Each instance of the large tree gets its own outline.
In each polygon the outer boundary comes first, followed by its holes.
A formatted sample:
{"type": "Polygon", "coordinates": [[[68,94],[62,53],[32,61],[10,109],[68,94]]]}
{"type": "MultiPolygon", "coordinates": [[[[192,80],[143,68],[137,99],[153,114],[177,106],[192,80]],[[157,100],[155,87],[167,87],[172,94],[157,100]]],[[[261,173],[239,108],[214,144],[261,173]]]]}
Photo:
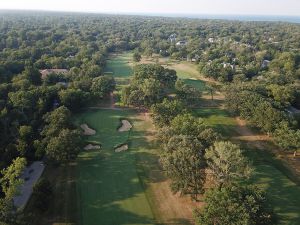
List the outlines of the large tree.
{"type": "Polygon", "coordinates": [[[159,103],[152,106],[151,111],[153,113],[152,116],[154,122],[158,127],[162,127],[170,124],[171,121],[178,115],[182,113],[186,112],[185,106],[184,105],[181,101],[177,100],[170,100],[164,99],[162,103],[159,103]]]}
{"type": "Polygon", "coordinates": [[[175,193],[180,192],[183,194],[190,194],[192,198],[197,200],[199,194],[201,194],[204,192],[205,174],[205,169],[204,148],[202,144],[195,138],[187,136],[175,136],[170,139],[168,144],[165,147],[165,152],[161,156],[160,161],[168,177],[172,178],[171,188],[175,193]]]}
{"type": "Polygon", "coordinates": [[[243,155],[241,150],[238,146],[227,141],[227,142],[222,141],[220,142],[216,142],[210,147],[206,150],[205,157],[207,159],[207,163],[211,173],[216,183],[221,186],[223,185],[227,185],[234,181],[241,178],[246,178],[250,176],[251,170],[248,162],[243,155]]]}
{"type": "Polygon", "coordinates": [[[94,78],[92,81],[91,91],[94,96],[101,98],[103,98],[111,93],[115,88],[115,81],[113,77],[105,75],[106,76],[102,76],[94,78]]]}
{"type": "Polygon", "coordinates": [[[78,154],[81,150],[83,146],[83,144],[80,131],[75,130],[63,129],[59,132],[58,136],[51,138],[47,144],[46,151],[46,155],[52,160],[59,162],[64,162],[76,159],[76,158],[78,154]]]}
{"type": "Polygon", "coordinates": [[[253,225],[267,225],[275,223],[273,213],[267,201],[265,193],[258,188],[254,187],[230,186],[219,189],[218,188],[208,191],[205,195],[205,206],[201,209],[197,210],[195,214],[196,223],[199,225],[246,225],[244,224],[253,225]]]}

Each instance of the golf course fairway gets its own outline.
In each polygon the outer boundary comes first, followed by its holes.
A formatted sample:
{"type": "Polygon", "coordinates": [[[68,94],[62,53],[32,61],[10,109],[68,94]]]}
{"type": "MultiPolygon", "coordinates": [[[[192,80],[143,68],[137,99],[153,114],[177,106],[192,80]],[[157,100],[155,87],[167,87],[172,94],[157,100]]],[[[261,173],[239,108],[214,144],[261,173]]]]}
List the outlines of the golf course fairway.
{"type": "Polygon", "coordinates": [[[105,225],[136,224],[153,224],[154,218],[141,181],[138,174],[136,166],[136,155],[139,151],[139,140],[144,134],[140,131],[135,130],[135,124],[140,122],[134,120],[134,116],[135,112],[130,110],[96,109],[85,111],[84,113],[77,115],[76,119],[77,123],[86,123],[96,131],[96,135],[87,137],[86,140],[95,143],[101,143],[101,150],[91,150],[82,152],[79,156],[78,163],[78,183],[77,188],[79,197],[81,224],[88,225],[105,225]],[[133,124],[133,130],[126,132],[117,132],[122,118],[130,120],[133,124]],[[126,151],[120,152],[114,152],[114,147],[123,143],[128,143],[130,148],[126,151]]]}

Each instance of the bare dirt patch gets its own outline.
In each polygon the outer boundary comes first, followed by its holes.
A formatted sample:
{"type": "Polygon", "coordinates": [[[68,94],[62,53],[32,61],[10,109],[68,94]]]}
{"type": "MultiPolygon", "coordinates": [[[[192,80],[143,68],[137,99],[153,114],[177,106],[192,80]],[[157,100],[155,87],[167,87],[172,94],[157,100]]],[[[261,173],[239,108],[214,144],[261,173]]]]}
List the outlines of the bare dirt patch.
{"type": "Polygon", "coordinates": [[[79,126],[83,129],[84,132],[83,135],[90,136],[97,134],[96,133],[96,131],[92,129],[86,124],[83,124],[79,126]]]}
{"type": "Polygon", "coordinates": [[[115,148],[115,152],[118,152],[127,151],[129,147],[128,148],[128,144],[123,144],[125,145],[122,145],[118,147],[115,148]]]}
{"type": "Polygon", "coordinates": [[[129,131],[132,127],[131,123],[127,120],[121,120],[122,124],[122,126],[117,130],[120,132],[124,132],[129,131]]]}
{"type": "Polygon", "coordinates": [[[89,144],[83,148],[85,149],[83,150],[94,150],[101,149],[101,146],[99,145],[95,145],[89,144]]]}

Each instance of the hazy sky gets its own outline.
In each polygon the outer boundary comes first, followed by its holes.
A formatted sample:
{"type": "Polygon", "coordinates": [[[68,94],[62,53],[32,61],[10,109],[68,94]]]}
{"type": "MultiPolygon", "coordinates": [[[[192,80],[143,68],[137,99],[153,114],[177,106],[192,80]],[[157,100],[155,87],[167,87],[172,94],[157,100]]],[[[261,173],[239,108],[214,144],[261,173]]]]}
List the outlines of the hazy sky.
{"type": "Polygon", "coordinates": [[[48,10],[71,11],[97,12],[114,13],[169,13],[184,14],[188,13],[195,14],[231,14],[268,15],[295,15],[300,16],[300,0],[0,0],[0,9],[37,9],[48,10]]]}

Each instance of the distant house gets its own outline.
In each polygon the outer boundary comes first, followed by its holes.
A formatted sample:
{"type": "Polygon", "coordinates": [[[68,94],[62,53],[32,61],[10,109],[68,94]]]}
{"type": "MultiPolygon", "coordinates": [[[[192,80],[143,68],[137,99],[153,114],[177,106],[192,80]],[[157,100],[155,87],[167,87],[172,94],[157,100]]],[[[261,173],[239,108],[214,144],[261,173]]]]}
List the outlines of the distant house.
{"type": "Polygon", "coordinates": [[[235,69],[235,65],[233,65],[229,63],[222,63],[223,67],[224,68],[230,67],[233,71],[235,69]]]}
{"type": "Polygon", "coordinates": [[[56,74],[65,74],[69,72],[67,69],[45,69],[43,70],[39,70],[40,74],[41,72],[42,78],[43,79],[45,79],[48,75],[53,73],[56,74]]]}
{"type": "Polygon", "coordinates": [[[171,34],[168,39],[171,43],[172,43],[176,42],[177,36],[175,33],[173,34],[171,34]]]}
{"type": "Polygon", "coordinates": [[[180,41],[176,43],[176,46],[183,46],[187,45],[187,41],[180,41]]]}
{"type": "Polygon", "coordinates": [[[261,63],[261,68],[265,68],[269,66],[270,62],[269,60],[263,60],[262,65],[261,63]]]}
{"type": "Polygon", "coordinates": [[[215,41],[215,39],[213,38],[209,38],[208,41],[210,43],[214,43],[215,41]]]}

